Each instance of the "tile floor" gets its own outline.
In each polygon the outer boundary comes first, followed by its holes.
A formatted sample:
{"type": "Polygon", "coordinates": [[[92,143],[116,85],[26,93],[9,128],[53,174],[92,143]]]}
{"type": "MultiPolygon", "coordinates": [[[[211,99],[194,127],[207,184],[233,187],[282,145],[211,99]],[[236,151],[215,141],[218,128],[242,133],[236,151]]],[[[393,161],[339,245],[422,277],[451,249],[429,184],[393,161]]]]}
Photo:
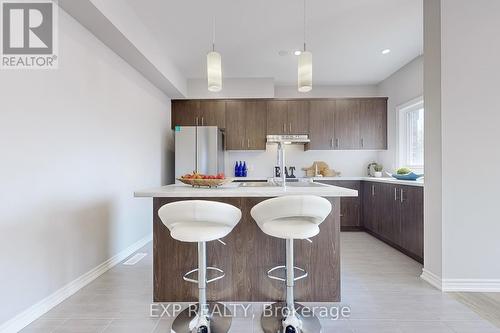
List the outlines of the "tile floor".
{"type": "MultiPolygon", "coordinates": [[[[408,333],[413,332],[438,333],[500,333],[500,329],[483,319],[469,308],[452,297],[442,293],[419,279],[421,265],[365,233],[356,233],[342,233],[341,239],[342,259],[342,305],[349,306],[351,311],[350,318],[340,320],[322,319],[323,333],[376,333],[383,332],[408,333]]],[[[27,327],[21,332],[102,332],[106,333],[115,332],[170,332],[172,318],[150,318],[152,278],[151,244],[138,252],[147,252],[148,256],[134,266],[118,265],[27,327]]],[[[260,328],[259,319],[261,304],[252,304],[253,314],[246,317],[238,316],[233,321],[231,332],[238,333],[262,332],[260,328]]]]}

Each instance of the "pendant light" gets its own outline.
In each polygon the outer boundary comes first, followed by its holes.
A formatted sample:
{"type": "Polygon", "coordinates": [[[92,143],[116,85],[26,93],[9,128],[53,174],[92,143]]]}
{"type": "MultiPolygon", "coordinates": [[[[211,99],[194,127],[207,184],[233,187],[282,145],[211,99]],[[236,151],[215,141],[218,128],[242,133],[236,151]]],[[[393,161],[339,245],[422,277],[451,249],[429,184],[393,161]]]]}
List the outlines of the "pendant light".
{"type": "Polygon", "coordinates": [[[304,7],[303,14],[303,23],[304,25],[303,29],[304,37],[303,46],[303,50],[299,56],[298,63],[298,92],[308,92],[312,90],[312,53],[306,50],[306,1],[307,0],[303,0],[304,7]]]}
{"type": "Polygon", "coordinates": [[[208,90],[212,92],[218,92],[222,90],[222,74],[221,57],[220,53],[215,51],[215,18],[214,16],[213,25],[213,31],[212,50],[207,55],[207,70],[208,90]]]}

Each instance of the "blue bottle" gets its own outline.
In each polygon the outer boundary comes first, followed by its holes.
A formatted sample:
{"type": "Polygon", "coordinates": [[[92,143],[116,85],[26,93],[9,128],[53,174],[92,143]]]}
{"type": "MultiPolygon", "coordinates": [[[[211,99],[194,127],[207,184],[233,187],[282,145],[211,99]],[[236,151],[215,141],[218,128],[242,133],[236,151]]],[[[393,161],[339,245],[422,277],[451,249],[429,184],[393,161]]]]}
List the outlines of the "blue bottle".
{"type": "Polygon", "coordinates": [[[248,173],[248,169],[246,163],[246,161],[243,162],[242,171],[242,177],[247,177],[248,173]]]}
{"type": "Polygon", "coordinates": [[[240,160],[238,166],[238,177],[242,177],[243,175],[243,164],[240,160]]]}
{"type": "Polygon", "coordinates": [[[240,167],[238,161],[237,161],[235,165],[234,172],[234,176],[236,177],[240,177],[240,167]]]}

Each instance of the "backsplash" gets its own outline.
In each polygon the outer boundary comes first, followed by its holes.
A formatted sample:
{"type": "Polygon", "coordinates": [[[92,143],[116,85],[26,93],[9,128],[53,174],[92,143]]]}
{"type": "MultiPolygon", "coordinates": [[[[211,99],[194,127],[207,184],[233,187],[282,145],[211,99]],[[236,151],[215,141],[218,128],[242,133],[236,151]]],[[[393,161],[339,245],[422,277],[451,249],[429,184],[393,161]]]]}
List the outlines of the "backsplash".
{"type": "MultiPolygon", "coordinates": [[[[373,161],[377,161],[379,155],[379,151],[304,151],[303,145],[286,145],[286,166],[296,166],[295,176],[300,177],[305,177],[305,172],[302,168],[311,166],[314,161],[325,161],[333,170],[341,172],[341,176],[362,176],[366,175],[366,169],[368,164],[373,161]]],[[[266,151],[251,152],[247,151],[227,151],[225,157],[225,168],[227,176],[233,176],[233,172],[236,161],[246,161],[248,169],[248,177],[272,177],[274,168],[277,161],[277,145],[268,144],[266,151]]]]}

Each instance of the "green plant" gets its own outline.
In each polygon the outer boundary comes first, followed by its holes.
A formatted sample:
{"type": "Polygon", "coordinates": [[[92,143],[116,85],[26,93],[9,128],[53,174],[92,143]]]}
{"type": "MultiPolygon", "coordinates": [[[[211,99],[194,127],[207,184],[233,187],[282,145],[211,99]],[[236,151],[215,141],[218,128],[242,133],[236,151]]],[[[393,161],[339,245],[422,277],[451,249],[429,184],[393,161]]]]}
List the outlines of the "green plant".
{"type": "Polygon", "coordinates": [[[377,172],[382,172],[383,170],[383,165],[381,164],[376,164],[374,167],[374,171],[377,172]]]}
{"type": "Polygon", "coordinates": [[[402,175],[408,174],[412,172],[412,170],[408,168],[404,167],[397,169],[397,174],[402,175]]]}

